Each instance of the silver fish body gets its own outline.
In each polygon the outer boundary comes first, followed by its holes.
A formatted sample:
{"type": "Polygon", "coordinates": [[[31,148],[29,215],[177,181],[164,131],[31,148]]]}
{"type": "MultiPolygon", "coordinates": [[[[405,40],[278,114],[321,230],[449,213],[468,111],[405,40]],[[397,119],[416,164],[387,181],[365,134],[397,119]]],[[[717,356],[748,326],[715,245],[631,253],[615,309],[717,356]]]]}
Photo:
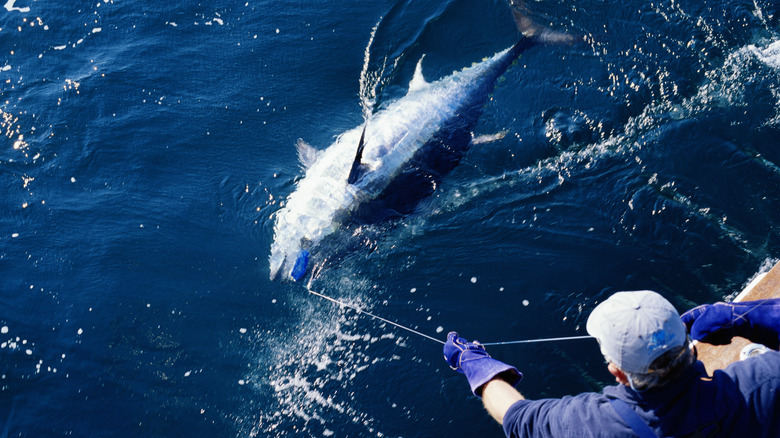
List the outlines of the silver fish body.
{"type": "Polygon", "coordinates": [[[376,200],[392,187],[395,199],[403,199],[405,184],[392,184],[412,165],[427,167],[432,178],[440,178],[455,166],[470,145],[471,133],[497,80],[524,50],[537,44],[533,38],[525,38],[513,46],[469,67],[429,84],[422,77],[420,62],[406,95],[374,114],[366,126],[359,126],[343,133],[325,150],[315,151],[305,144],[299,144],[299,154],[305,158],[306,173],[275,215],[274,236],[269,259],[270,279],[274,279],[283,273],[283,279],[299,280],[305,272],[309,256],[323,239],[337,231],[352,218],[358,209],[376,200]],[[355,178],[350,177],[361,133],[365,135],[361,154],[359,158],[360,174],[355,178]],[[349,176],[355,183],[348,183],[349,176]]]}

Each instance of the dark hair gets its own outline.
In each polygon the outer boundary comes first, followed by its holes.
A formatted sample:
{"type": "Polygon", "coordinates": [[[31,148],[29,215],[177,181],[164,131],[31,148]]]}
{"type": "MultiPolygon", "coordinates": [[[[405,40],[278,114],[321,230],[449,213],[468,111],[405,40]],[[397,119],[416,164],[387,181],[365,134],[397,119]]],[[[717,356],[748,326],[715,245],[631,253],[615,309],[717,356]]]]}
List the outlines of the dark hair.
{"type": "Polygon", "coordinates": [[[631,383],[632,388],[638,391],[642,391],[663,386],[686,371],[696,360],[696,353],[694,348],[690,347],[689,342],[685,342],[682,346],[676,347],[666,352],[654,360],[651,364],[647,373],[632,373],[624,372],[631,383]]]}

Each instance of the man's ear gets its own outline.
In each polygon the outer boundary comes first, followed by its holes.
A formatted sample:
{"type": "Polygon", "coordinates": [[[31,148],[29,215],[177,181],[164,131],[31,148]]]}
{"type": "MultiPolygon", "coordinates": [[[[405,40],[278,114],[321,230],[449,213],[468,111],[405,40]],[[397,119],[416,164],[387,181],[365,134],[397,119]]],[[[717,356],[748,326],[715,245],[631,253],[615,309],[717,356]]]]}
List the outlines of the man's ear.
{"type": "Polygon", "coordinates": [[[624,384],[622,385],[630,386],[628,378],[624,372],[617,367],[617,366],[610,362],[608,365],[608,370],[615,378],[617,383],[624,384]]]}

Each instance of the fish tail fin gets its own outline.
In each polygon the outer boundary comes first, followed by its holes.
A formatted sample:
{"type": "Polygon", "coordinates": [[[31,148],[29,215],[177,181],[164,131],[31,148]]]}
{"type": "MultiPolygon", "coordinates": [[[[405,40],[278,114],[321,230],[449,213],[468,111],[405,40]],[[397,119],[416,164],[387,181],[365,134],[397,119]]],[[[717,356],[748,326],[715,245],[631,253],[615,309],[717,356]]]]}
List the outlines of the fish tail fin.
{"type": "Polygon", "coordinates": [[[514,20],[518,29],[524,37],[537,41],[544,44],[573,44],[577,42],[583,41],[583,36],[553,30],[536,22],[528,16],[528,10],[525,4],[525,0],[507,0],[512,12],[514,20]]]}

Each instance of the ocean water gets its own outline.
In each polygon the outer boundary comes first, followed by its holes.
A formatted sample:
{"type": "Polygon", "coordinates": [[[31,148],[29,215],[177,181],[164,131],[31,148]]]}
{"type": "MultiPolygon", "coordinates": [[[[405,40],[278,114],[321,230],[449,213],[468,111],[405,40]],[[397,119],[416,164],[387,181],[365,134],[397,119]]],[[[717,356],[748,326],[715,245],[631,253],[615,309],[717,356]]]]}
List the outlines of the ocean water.
{"type": "MultiPolygon", "coordinates": [[[[502,139],[475,146],[428,200],[407,218],[366,227],[369,249],[357,250],[307,280],[311,289],[350,305],[345,307],[306,292],[306,284],[268,281],[268,259],[274,216],[303,174],[294,145],[299,137],[322,150],[339,134],[362,124],[364,109],[375,110],[404,95],[420,56],[427,80],[435,80],[512,45],[518,38],[504,1],[493,0],[338,2],[306,1],[175,2],[11,0],[0,11],[0,351],[0,437],[92,436],[373,437],[502,436],[462,377],[443,362],[440,344],[353,310],[361,309],[442,340],[450,329],[485,342],[583,335],[585,318],[596,303],[618,290],[655,289],[681,309],[729,297],[780,256],[780,11],[775,1],[627,1],[618,6],[602,0],[527,2],[535,19],[553,28],[586,36],[584,45],[533,48],[507,71],[487,103],[476,135],[507,133],[502,139]]],[[[594,341],[578,341],[490,347],[491,355],[517,366],[526,376],[518,388],[530,399],[596,390],[612,382],[594,341]]]]}

